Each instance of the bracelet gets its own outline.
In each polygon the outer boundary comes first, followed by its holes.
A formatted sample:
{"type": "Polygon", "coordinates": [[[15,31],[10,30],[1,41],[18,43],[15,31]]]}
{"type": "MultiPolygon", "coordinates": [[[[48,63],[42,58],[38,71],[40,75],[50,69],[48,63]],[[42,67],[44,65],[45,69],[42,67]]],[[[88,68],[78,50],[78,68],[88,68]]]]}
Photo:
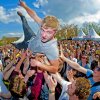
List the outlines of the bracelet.
{"type": "Polygon", "coordinates": [[[49,92],[50,94],[55,93],[55,90],[50,90],[49,88],[49,92]]]}

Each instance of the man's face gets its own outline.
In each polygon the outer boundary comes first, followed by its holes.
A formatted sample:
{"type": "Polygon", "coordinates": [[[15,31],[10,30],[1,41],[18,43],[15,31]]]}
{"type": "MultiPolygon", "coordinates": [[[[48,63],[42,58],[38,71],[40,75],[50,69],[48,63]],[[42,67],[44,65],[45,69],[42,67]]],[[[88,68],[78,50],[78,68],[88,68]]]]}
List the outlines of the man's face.
{"type": "Polygon", "coordinates": [[[98,77],[100,77],[100,66],[96,67],[95,67],[94,71],[93,76],[98,77]]]}
{"type": "Polygon", "coordinates": [[[67,91],[69,95],[73,95],[75,92],[76,88],[75,83],[76,85],[76,81],[73,81],[72,84],[68,85],[68,91],[67,91]]]}
{"type": "Polygon", "coordinates": [[[47,28],[41,27],[41,41],[44,43],[49,41],[53,39],[54,37],[54,35],[56,31],[55,30],[51,28],[47,28]]]}
{"type": "Polygon", "coordinates": [[[10,62],[10,59],[7,59],[5,62],[6,67],[10,62]]]}

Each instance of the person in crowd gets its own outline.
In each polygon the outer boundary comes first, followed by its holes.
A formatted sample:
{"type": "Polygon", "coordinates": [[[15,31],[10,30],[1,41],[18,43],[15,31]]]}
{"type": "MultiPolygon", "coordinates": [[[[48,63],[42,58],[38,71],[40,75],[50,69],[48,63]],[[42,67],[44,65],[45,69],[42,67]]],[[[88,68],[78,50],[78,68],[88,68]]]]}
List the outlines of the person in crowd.
{"type": "Polygon", "coordinates": [[[95,70],[95,66],[98,66],[98,61],[94,60],[91,62],[91,68],[90,68],[93,72],[95,70]]]}
{"type": "Polygon", "coordinates": [[[87,100],[88,97],[90,92],[90,83],[88,79],[84,78],[78,78],[75,80],[71,80],[72,82],[65,81],[60,75],[59,73],[53,74],[52,75],[52,76],[48,75],[45,71],[44,76],[44,77],[49,88],[49,100],[55,100],[55,89],[57,82],[61,84],[62,88],[62,92],[59,98],[59,100],[75,100],[73,99],[78,100],[87,100]],[[53,78],[51,77],[53,76],[53,78]]]}
{"type": "MultiPolygon", "coordinates": [[[[45,55],[49,61],[50,63],[50,65],[48,65],[39,61],[35,59],[32,59],[31,62],[31,66],[35,66],[42,70],[43,71],[47,71],[51,73],[56,73],[58,71],[59,65],[59,52],[58,48],[57,39],[55,37],[57,31],[59,27],[59,22],[57,18],[53,16],[47,16],[43,19],[42,19],[37,15],[35,11],[29,8],[26,4],[26,3],[20,0],[20,6],[24,8],[32,19],[38,24],[39,28],[39,30],[37,34],[34,34],[34,36],[29,42],[28,46],[29,50],[31,50],[33,53],[34,56],[36,53],[41,53],[45,55]]],[[[19,13],[18,11],[18,14],[21,18],[23,25],[24,32],[28,31],[27,32],[27,34],[31,31],[31,32],[33,31],[29,28],[29,26],[25,18],[20,11],[19,13]]],[[[44,83],[43,89],[41,90],[43,90],[42,94],[46,95],[42,97],[48,99],[48,90],[46,85],[44,83]],[[44,94],[45,92],[47,94],[44,94]]]]}
{"type": "Polygon", "coordinates": [[[83,50],[81,55],[80,56],[81,62],[80,60],[80,65],[84,67],[86,64],[86,60],[87,56],[85,50],[83,50]]]}
{"type": "MultiPolygon", "coordinates": [[[[35,70],[28,70],[24,76],[21,70],[21,67],[23,66],[21,66],[24,61],[25,60],[27,55],[26,56],[27,52],[26,54],[27,50],[26,51],[21,53],[21,58],[18,62],[17,60],[17,63],[14,67],[13,65],[14,69],[10,74],[10,75],[9,79],[10,77],[9,81],[10,79],[10,84],[9,88],[13,97],[12,96],[12,100],[19,100],[20,98],[24,98],[24,97],[27,92],[27,84],[29,77],[31,77],[35,72],[35,70]]],[[[8,72],[5,74],[9,74],[9,70],[8,72]]]]}
{"type": "Polygon", "coordinates": [[[0,59],[0,100],[6,100],[4,99],[9,100],[10,100],[11,96],[11,93],[10,92],[5,85],[3,81],[3,77],[4,77],[3,73],[4,73],[2,69],[3,69],[2,61],[0,59]]]}
{"type": "MultiPolygon", "coordinates": [[[[37,15],[35,11],[30,9],[26,4],[25,2],[21,1],[20,2],[20,6],[24,8],[33,20],[34,19],[38,24],[40,29],[39,33],[36,34],[38,35],[34,35],[34,37],[29,43],[28,48],[34,53],[32,54],[37,53],[42,53],[46,55],[50,62],[50,66],[45,65],[38,61],[34,60],[32,61],[35,67],[36,66],[42,68],[44,70],[48,71],[52,73],[54,73],[58,71],[59,61],[58,62],[59,55],[59,51],[57,45],[58,47],[57,43],[57,39],[54,38],[55,35],[57,31],[59,26],[59,22],[56,17],[52,16],[47,16],[43,19],[42,19],[37,15]]],[[[22,12],[18,12],[18,13],[22,20],[23,26],[25,28],[22,28],[27,30],[28,33],[28,29],[29,27],[24,16],[20,13],[22,12]]],[[[24,31],[25,33],[25,30],[24,31]]]]}
{"type": "Polygon", "coordinates": [[[60,49],[61,49],[61,54],[60,56],[64,61],[66,61],[71,67],[79,71],[78,71],[83,73],[86,74],[87,77],[88,77],[88,80],[90,80],[90,83],[91,83],[91,92],[90,94],[88,100],[92,100],[93,99],[93,96],[96,92],[100,92],[100,64],[98,63],[97,64],[94,64],[93,62],[91,66],[93,65],[94,66],[94,70],[92,71],[93,70],[87,69],[82,67],[82,66],[79,65],[78,63],[72,61],[64,56],[63,51],[62,51],[63,49],[62,49],[62,46],[60,46],[60,49]],[[93,64],[94,64],[94,65],[93,64]],[[95,85],[96,84],[96,85],[95,85]]]}

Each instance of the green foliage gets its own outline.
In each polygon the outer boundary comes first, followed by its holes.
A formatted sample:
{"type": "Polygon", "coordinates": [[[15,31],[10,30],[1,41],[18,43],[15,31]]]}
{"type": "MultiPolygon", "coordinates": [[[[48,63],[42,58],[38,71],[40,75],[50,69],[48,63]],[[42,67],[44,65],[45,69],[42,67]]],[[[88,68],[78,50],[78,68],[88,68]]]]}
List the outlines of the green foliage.
{"type": "Polygon", "coordinates": [[[57,39],[59,40],[71,38],[75,36],[77,36],[78,32],[78,28],[77,25],[72,25],[74,24],[70,25],[66,25],[62,27],[61,28],[57,33],[56,36],[57,39]]]}
{"type": "Polygon", "coordinates": [[[59,40],[65,39],[72,38],[78,35],[78,34],[81,28],[86,35],[87,35],[89,31],[90,28],[94,28],[94,29],[97,33],[98,34],[100,35],[100,25],[96,23],[84,23],[82,27],[80,28],[76,25],[73,24],[69,25],[62,26],[61,28],[57,33],[55,37],[59,40]]]}
{"type": "Polygon", "coordinates": [[[88,34],[89,29],[93,28],[99,36],[100,34],[100,25],[96,23],[92,23],[94,22],[90,23],[85,23],[82,28],[83,31],[87,34],[88,34]]]}
{"type": "Polygon", "coordinates": [[[17,37],[3,37],[0,41],[0,46],[1,46],[12,43],[13,42],[17,40],[19,38],[17,37]]]}

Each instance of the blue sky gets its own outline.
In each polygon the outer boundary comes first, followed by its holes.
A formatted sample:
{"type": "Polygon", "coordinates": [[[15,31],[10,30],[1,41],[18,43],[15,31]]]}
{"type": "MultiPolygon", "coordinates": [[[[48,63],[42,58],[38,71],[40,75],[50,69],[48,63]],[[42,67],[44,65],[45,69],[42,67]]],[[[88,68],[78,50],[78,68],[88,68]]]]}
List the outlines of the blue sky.
{"type": "MultiPolygon", "coordinates": [[[[85,22],[93,22],[100,23],[100,0],[24,0],[28,6],[36,11],[41,18],[42,18],[47,15],[52,15],[56,16],[59,20],[61,24],[72,24],[72,23],[80,25],[84,23],[85,22]]],[[[25,15],[27,19],[29,24],[36,33],[36,23],[33,22],[35,21],[31,19],[23,8],[18,5],[18,0],[0,0],[0,39],[3,36],[21,36],[23,33],[21,22],[19,17],[16,12],[19,11],[20,11],[25,15]]]]}

